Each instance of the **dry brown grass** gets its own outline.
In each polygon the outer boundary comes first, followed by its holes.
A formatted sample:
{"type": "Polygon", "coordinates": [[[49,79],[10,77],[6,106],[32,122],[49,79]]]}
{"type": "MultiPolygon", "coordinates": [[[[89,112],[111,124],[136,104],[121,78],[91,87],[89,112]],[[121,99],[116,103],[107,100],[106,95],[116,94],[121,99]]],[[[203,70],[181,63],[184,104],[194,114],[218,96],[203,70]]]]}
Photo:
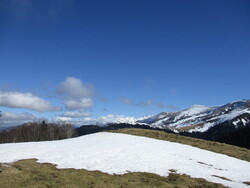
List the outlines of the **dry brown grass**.
{"type": "Polygon", "coordinates": [[[4,166],[0,164],[0,187],[3,188],[152,188],[156,187],[163,188],[221,188],[225,186],[221,186],[223,185],[208,182],[203,179],[193,178],[189,177],[191,176],[175,174],[174,170],[168,177],[162,177],[154,174],[146,173],[130,173],[122,175],[110,175],[97,171],[93,171],[70,169],[56,169],[54,165],[45,163],[41,164],[37,163],[35,159],[31,159],[29,160],[22,160],[8,165],[10,166],[4,166]]]}

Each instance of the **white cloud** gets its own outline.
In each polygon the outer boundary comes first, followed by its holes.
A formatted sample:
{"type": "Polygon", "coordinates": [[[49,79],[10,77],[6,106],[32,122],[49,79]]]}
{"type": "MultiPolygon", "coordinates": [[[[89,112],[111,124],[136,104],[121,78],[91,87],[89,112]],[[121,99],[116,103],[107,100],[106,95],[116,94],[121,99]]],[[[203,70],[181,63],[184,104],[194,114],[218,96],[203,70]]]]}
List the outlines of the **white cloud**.
{"type": "Polygon", "coordinates": [[[72,118],[70,117],[56,117],[55,120],[56,121],[62,122],[60,121],[67,122],[71,122],[72,120],[72,118]]]}
{"type": "Polygon", "coordinates": [[[89,108],[93,106],[93,100],[90,98],[82,98],[77,100],[75,99],[64,100],[64,103],[67,109],[72,110],[82,109],[89,108]]]}
{"type": "Polygon", "coordinates": [[[76,118],[86,117],[91,116],[91,114],[87,112],[77,112],[67,111],[69,112],[65,112],[61,117],[65,117],[76,118]]]}
{"type": "Polygon", "coordinates": [[[93,96],[94,92],[94,88],[92,84],[85,84],[79,79],[72,77],[66,77],[65,81],[62,82],[59,86],[57,90],[57,92],[61,95],[72,98],[76,99],[89,97],[93,96]]]}
{"type": "Polygon", "coordinates": [[[97,121],[105,123],[113,122],[117,120],[119,118],[121,118],[121,116],[116,116],[112,114],[109,114],[105,116],[101,116],[96,119],[96,121],[97,121]]]}
{"type": "Polygon", "coordinates": [[[33,115],[29,113],[17,113],[7,112],[3,112],[2,115],[3,115],[0,120],[0,129],[6,128],[12,126],[20,125],[27,122],[34,121],[38,120],[38,118],[33,115]]]}
{"type": "Polygon", "coordinates": [[[66,79],[61,83],[57,89],[57,92],[62,98],[66,108],[69,110],[81,110],[83,109],[92,107],[94,104],[92,97],[93,97],[94,93],[94,88],[92,84],[85,84],[79,79],[72,77],[66,77],[66,79]]]}
{"type": "Polygon", "coordinates": [[[34,110],[39,112],[58,111],[60,110],[60,107],[56,107],[51,105],[50,102],[49,102],[30,93],[12,92],[6,92],[0,91],[0,106],[8,107],[13,108],[22,108],[34,110]]]}

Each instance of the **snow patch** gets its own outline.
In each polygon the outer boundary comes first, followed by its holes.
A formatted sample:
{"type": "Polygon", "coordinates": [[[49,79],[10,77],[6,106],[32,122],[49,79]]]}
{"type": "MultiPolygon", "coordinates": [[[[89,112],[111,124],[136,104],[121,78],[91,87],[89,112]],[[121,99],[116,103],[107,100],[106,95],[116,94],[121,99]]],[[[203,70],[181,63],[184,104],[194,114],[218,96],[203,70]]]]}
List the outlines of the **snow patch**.
{"type": "Polygon", "coordinates": [[[193,132],[203,132],[207,131],[207,130],[215,125],[215,123],[209,122],[207,123],[206,123],[201,127],[197,127],[193,129],[188,130],[188,132],[192,133],[193,132]]]}
{"type": "Polygon", "coordinates": [[[185,110],[183,110],[179,116],[181,117],[182,116],[191,116],[197,114],[199,114],[211,108],[206,106],[200,105],[194,105],[189,108],[185,110]]]}
{"type": "Polygon", "coordinates": [[[209,181],[224,184],[222,185],[238,188],[249,187],[242,182],[250,181],[250,162],[244,161],[224,155],[204,150],[190,146],[171,142],[136,136],[116,133],[96,133],[93,134],[65,140],[56,141],[36,142],[22,143],[0,144],[0,163],[9,163],[23,159],[37,158],[40,163],[46,162],[56,164],[58,168],[69,168],[93,170],[99,170],[106,173],[113,174],[123,174],[129,172],[145,172],[154,173],[163,176],[167,176],[170,169],[176,169],[178,173],[190,175],[195,178],[203,178],[209,181]],[[217,177],[225,177],[233,181],[225,180],[217,177]]]}
{"type": "Polygon", "coordinates": [[[220,117],[219,115],[219,120],[220,118],[219,122],[221,122],[221,123],[235,118],[236,117],[244,113],[249,113],[250,115],[250,111],[248,110],[234,110],[230,113],[221,115],[220,117]]]}
{"type": "Polygon", "coordinates": [[[242,121],[239,120],[237,120],[233,122],[232,121],[233,125],[237,126],[238,123],[242,121]]]}
{"type": "Polygon", "coordinates": [[[244,119],[241,120],[244,126],[246,125],[247,121],[244,119]]]}

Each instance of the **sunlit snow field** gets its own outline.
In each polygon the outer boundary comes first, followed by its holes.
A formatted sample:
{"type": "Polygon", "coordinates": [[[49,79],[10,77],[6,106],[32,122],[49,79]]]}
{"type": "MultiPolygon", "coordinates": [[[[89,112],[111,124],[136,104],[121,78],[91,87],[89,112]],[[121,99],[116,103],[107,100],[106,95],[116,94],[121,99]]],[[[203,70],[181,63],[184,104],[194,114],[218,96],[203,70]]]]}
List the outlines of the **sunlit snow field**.
{"type": "Polygon", "coordinates": [[[204,150],[190,146],[171,142],[142,137],[116,133],[96,133],[71,139],[55,141],[20,143],[0,144],[0,163],[8,163],[23,159],[37,158],[40,163],[46,162],[56,164],[58,168],[69,168],[93,170],[99,170],[111,174],[122,174],[130,172],[145,172],[154,173],[163,176],[167,176],[173,168],[177,173],[189,175],[196,178],[203,178],[209,181],[222,184],[226,186],[235,187],[249,187],[242,182],[250,181],[250,163],[246,161],[241,160],[224,155],[204,150]]]}

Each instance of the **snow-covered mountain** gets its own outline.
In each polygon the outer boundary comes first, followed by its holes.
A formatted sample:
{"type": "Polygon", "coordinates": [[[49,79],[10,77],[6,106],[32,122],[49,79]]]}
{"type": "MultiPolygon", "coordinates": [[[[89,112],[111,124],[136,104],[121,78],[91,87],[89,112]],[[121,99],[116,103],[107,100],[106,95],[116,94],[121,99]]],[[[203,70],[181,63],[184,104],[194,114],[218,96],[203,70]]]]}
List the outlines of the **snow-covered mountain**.
{"type": "Polygon", "coordinates": [[[55,164],[59,168],[70,168],[92,170],[97,170],[111,174],[122,174],[130,172],[145,172],[154,173],[163,176],[167,176],[174,169],[179,174],[186,174],[196,178],[203,178],[211,182],[219,183],[234,188],[243,188],[249,186],[243,182],[249,181],[250,177],[250,162],[245,161],[224,155],[182,144],[166,141],[143,137],[116,133],[106,133],[102,132],[83,136],[71,139],[67,139],[58,141],[34,142],[22,143],[0,144],[0,163],[11,163],[18,160],[36,158],[38,162],[55,164]]]}
{"type": "Polygon", "coordinates": [[[81,135],[107,130],[110,130],[126,128],[135,128],[148,129],[161,130],[167,132],[173,132],[181,134],[181,135],[194,137],[208,140],[221,142],[239,146],[241,147],[250,148],[250,140],[249,136],[250,132],[250,100],[243,100],[239,101],[231,102],[224,105],[213,107],[204,106],[200,105],[195,105],[187,109],[177,112],[163,112],[157,115],[151,116],[147,116],[140,118],[126,118],[125,116],[105,124],[93,126],[92,125],[86,126],[82,126],[76,129],[78,134],[81,135]]]}
{"type": "Polygon", "coordinates": [[[120,117],[118,118],[114,121],[108,122],[111,123],[117,124],[121,123],[125,123],[134,125],[139,123],[139,124],[143,124],[145,123],[140,123],[138,122],[142,121],[151,117],[152,116],[145,116],[140,118],[132,117],[120,117]]]}
{"type": "Polygon", "coordinates": [[[230,121],[236,128],[240,126],[244,126],[250,122],[250,100],[242,100],[240,101],[232,102],[225,105],[213,107],[209,107],[200,105],[195,105],[187,109],[177,112],[163,112],[157,115],[146,118],[142,120],[138,120],[137,123],[143,123],[155,128],[168,129],[177,132],[204,132],[214,126],[227,121],[230,121]]]}

